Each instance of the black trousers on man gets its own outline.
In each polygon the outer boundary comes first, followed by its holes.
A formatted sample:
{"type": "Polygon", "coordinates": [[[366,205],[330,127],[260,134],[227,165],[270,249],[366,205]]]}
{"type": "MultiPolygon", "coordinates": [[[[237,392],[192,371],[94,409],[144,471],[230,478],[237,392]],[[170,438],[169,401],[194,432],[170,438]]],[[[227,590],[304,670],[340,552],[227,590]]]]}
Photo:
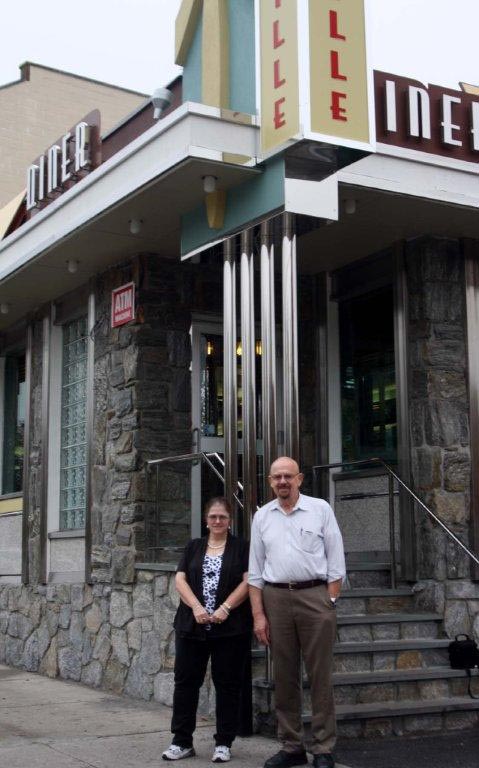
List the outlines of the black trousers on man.
{"type": "Polygon", "coordinates": [[[211,673],[216,692],[216,732],[214,736],[216,744],[230,747],[237,733],[241,690],[245,662],[250,651],[251,640],[250,633],[220,638],[208,638],[203,641],[176,637],[175,682],[171,730],[174,735],[173,743],[182,747],[191,747],[196,723],[196,715],[200,689],[203,683],[209,658],[211,657],[211,673]]]}

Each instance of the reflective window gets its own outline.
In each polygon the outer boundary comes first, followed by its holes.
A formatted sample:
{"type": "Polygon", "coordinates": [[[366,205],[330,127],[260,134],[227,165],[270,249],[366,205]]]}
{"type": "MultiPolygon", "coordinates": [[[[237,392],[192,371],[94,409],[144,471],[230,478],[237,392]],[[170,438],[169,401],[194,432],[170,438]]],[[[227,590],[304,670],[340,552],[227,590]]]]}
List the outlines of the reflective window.
{"type": "Polygon", "coordinates": [[[2,494],[21,493],[23,485],[24,443],[25,409],[26,402],[25,363],[24,355],[6,357],[5,362],[4,389],[4,430],[3,455],[2,494]]]}
{"type": "Polygon", "coordinates": [[[72,529],[83,528],[85,524],[86,496],[86,471],[87,467],[86,442],[86,390],[87,368],[87,319],[84,317],[67,324],[63,328],[62,410],[61,423],[61,466],[60,489],[60,529],[72,529]]]}
{"type": "Polygon", "coordinates": [[[378,456],[391,461],[396,461],[397,450],[396,395],[393,311],[393,295],[392,286],[373,293],[341,301],[339,306],[341,365],[341,401],[343,461],[365,459],[378,456]]]}

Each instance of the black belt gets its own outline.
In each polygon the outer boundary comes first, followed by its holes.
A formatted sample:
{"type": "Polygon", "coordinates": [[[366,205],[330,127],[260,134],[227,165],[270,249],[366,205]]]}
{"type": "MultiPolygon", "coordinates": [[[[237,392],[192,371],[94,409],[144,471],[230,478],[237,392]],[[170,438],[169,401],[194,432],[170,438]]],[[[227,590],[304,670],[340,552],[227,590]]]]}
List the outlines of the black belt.
{"type": "Polygon", "coordinates": [[[312,580],[297,582],[289,582],[285,583],[277,582],[265,582],[265,585],[277,588],[295,590],[297,590],[315,587],[321,585],[327,585],[327,581],[322,579],[316,579],[312,580]]]}

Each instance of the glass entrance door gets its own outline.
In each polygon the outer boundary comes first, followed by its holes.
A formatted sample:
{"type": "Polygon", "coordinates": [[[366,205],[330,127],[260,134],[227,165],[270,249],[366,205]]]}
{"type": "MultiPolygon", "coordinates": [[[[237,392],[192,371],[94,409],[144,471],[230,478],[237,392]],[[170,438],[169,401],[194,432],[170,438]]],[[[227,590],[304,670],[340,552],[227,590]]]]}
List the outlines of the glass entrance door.
{"type": "Polygon", "coordinates": [[[396,378],[394,344],[394,303],[392,286],[387,286],[377,291],[341,301],[339,306],[342,451],[343,461],[366,459],[379,456],[395,464],[397,458],[396,378]]]}
{"type": "MultiPolygon", "coordinates": [[[[192,376],[192,399],[193,451],[215,452],[223,456],[224,452],[223,389],[223,337],[221,323],[199,322],[192,326],[193,365],[192,376]]],[[[198,464],[192,470],[192,536],[201,536],[201,511],[207,499],[224,493],[224,487],[208,467],[198,464]]],[[[261,428],[261,344],[259,338],[256,343],[256,401],[257,421],[258,489],[261,494],[262,460],[263,450],[261,428]]],[[[241,365],[242,355],[241,344],[238,339],[236,351],[237,358],[238,428],[238,479],[242,479],[242,388],[241,365]]],[[[258,504],[263,500],[259,497],[258,504]]]]}

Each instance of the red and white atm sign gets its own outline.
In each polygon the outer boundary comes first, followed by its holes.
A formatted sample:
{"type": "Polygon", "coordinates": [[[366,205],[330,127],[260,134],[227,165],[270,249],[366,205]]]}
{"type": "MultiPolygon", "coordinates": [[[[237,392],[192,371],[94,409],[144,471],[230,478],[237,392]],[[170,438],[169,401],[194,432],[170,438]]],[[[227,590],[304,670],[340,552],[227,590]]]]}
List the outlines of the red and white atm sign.
{"type": "Polygon", "coordinates": [[[127,323],[135,319],[135,283],[129,282],[112,291],[111,316],[111,327],[115,328],[127,323]]]}

